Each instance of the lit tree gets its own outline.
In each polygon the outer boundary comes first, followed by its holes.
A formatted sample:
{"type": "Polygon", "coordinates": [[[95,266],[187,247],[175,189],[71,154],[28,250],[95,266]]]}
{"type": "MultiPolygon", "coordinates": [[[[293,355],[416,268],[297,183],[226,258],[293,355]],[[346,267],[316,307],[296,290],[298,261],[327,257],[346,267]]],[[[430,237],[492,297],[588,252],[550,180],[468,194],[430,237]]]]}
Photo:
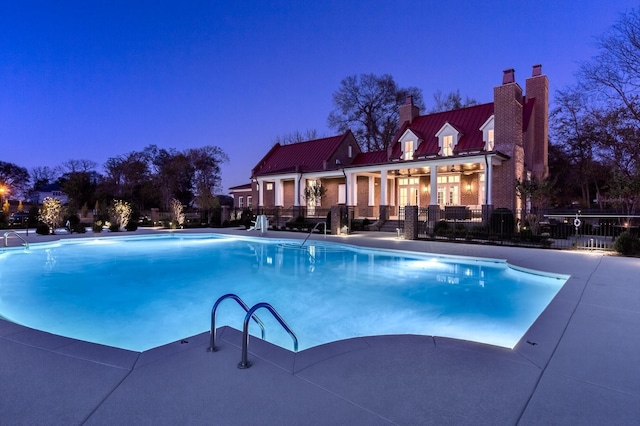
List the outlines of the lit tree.
{"type": "Polygon", "coordinates": [[[171,225],[173,229],[178,227],[182,228],[185,220],[185,216],[183,212],[183,206],[181,202],[173,197],[170,202],[172,218],[172,223],[171,225]]]}
{"type": "Polygon", "coordinates": [[[39,220],[45,224],[49,225],[50,229],[50,233],[55,234],[55,229],[59,224],[61,219],[62,207],[60,200],[52,197],[45,197],[42,203],[42,207],[39,212],[39,220]]]}
{"type": "Polygon", "coordinates": [[[126,226],[129,221],[131,215],[132,209],[130,203],[122,200],[114,200],[111,209],[111,215],[113,218],[115,223],[117,223],[119,228],[126,226]]]}

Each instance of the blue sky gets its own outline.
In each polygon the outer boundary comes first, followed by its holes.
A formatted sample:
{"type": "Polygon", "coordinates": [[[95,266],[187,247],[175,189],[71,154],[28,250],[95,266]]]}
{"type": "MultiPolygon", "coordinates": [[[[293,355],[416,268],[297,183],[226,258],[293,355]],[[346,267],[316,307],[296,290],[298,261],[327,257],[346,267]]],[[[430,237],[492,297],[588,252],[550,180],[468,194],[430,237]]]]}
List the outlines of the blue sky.
{"type": "Polygon", "coordinates": [[[601,1],[597,0],[477,1],[350,1],[177,1],[1,2],[0,13],[0,159],[30,169],[37,166],[54,167],[69,159],[91,159],[101,167],[107,159],[141,149],[151,144],[180,150],[208,145],[219,145],[231,159],[223,168],[223,188],[249,182],[251,169],[271,146],[276,136],[315,128],[323,137],[335,134],[325,124],[332,107],[332,94],[345,76],[364,73],[391,74],[399,85],[421,87],[428,108],[432,106],[432,94],[439,90],[445,93],[455,90],[480,102],[491,102],[493,87],[501,83],[503,69],[515,68],[517,81],[523,84],[533,65],[540,63],[549,79],[552,93],[574,83],[579,62],[594,56],[593,39],[614,24],[620,14],[640,5],[637,1],[601,1]]]}

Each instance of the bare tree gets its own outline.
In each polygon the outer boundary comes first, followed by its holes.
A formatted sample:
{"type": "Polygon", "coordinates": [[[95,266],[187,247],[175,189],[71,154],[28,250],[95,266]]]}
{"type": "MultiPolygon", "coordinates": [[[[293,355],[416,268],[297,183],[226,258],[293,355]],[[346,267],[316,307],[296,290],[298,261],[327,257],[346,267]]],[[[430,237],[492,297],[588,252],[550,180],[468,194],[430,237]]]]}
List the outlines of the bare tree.
{"type": "Polygon", "coordinates": [[[458,109],[479,104],[476,100],[467,96],[463,100],[459,90],[459,89],[445,95],[439,90],[433,94],[434,102],[434,108],[429,112],[433,113],[458,109]]]}
{"type": "Polygon", "coordinates": [[[349,76],[342,80],[338,89],[333,95],[333,101],[335,108],[328,116],[328,126],[341,132],[351,129],[364,151],[374,151],[388,148],[394,137],[399,125],[398,110],[408,96],[413,96],[414,104],[424,110],[422,91],[416,87],[400,88],[389,74],[378,76],[371,74],[362,74],[358,76],[349,76]]]}
{"type": "Polygon", "coordinates": [[[313,129],[307,129],[304,133],[297,130],[293,132],[287,134],[276,136],[273,141],[274,146],[277,142],[281,145],[287,145],[295,143],[318,139],[319,138],[317,130],[313,129]]]}

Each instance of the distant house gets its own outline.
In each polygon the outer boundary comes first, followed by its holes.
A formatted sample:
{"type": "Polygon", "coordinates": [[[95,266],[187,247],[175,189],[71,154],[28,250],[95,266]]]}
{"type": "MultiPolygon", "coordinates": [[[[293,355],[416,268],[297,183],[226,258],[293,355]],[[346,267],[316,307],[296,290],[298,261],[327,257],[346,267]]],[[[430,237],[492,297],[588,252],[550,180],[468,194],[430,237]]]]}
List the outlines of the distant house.
{"type": "Polygon", "coordinates": [[[238,207],[250,197],[255,211],[277,209],[279,217],[304,215],[313,216],[336,205],[348,206],[353,217],[386,220],[398,217],[403,207],[414,206],[437,217],[446,210],[473,209],[485,220],[495,208],[505,208],[516,211],[524,207],[523,202],[516,194],[515,181],[533,176],[544,179],[548,172],[548,79],[537,64],[526,82],[526,97],[515,79],[514,69],[505,70],[501,86],[494,87],[493,102],[455,110],[421,115],[410,96],[399,109],[400,127],[389,150],[363,153],[351,131],[336,136],[287,145],[275,144],[252,170],[252,184],[238,186],[233,192],[238,207]],[[324,191],[322,198],[311,202],[305,198],[305,188],[321,185],[324,191]]]}
{"type": "Polygon", "coordinates": [[[237,210],[241,210],[246,209],[252,210],[254,206],[253,197],[253,193],[252,184],[248,184],[240,185],[229,188],[230,193],[233,198],[233,208],[237,210]]]}
{"type": "Polygon", "coordinates": [[[45,197],[49,197],[58,199],[62,204],[68,204],[68,196],[63,192],[59,183],[52,183],[35,190],[31,198],[31,202],[37,204],[41,204],[45,197]]]}

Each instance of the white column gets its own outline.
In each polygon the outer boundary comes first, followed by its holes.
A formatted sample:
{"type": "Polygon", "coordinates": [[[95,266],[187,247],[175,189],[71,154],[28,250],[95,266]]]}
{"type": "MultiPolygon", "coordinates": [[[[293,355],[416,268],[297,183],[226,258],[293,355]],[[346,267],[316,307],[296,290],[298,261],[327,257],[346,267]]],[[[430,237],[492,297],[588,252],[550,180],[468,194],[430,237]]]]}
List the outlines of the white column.
{"type": "Polygon", "coordinates": [[[380,205],[387,205],[387,173],[386,169],[381,171],[380,194],[380,205]]]}
{"type": "Polygon", "coordinates": [[[258,193],[259,197],[258,203],[258,207],[263,207],[264,205],[264,182],[261,178],[257,180],[258,188],[258,193]]]}
{"type": "Polygon", "coordinates": [[[490,205],[492,204],[492,188],[493,182],[492,173],[492,161],[489,157],[488,166],[485,164],[486,168],[485,173],[485,204],[490,205]]]}
{"type": "Polygon", "coordinates": [[[396,184],[397,180],[393,176],[389,181],[390,194],[389,199],[389,205],[393,205],[394,207],[397,203],[396,202],[396,184]]]}
{"type": "Polygon", "coordinates": [[[368,206],[374,206],[375,204],[375,181],[374,176],[369,176],[368,179],[368,206]]]}
{"type": "Polygon", "coordinates": [[[296,176],[294,180],[294,206],[299,206],[300,204],[301,195],[300,180],[301,180],[300,176],[296,176]]]}
{"type": "Polygon", "coordinates": [[[357,203],[357,177],[355,173],[347,173],[346,186],[347,202],[347,206],[355,206],[357,203]]]}
{"type": "Polygon", "coordinates": [[[283,206],[283,189],[282,180],[280,179],[276,179],[275,182],[275,189],[274,187],[275,193],[275,206],[283,206]]]}
{"type": "Polygon", "coordinates": [[[430,166],[430,205],[436,205],[437,203],[437,166],[433,165],[435,166],[430,166]]]}

